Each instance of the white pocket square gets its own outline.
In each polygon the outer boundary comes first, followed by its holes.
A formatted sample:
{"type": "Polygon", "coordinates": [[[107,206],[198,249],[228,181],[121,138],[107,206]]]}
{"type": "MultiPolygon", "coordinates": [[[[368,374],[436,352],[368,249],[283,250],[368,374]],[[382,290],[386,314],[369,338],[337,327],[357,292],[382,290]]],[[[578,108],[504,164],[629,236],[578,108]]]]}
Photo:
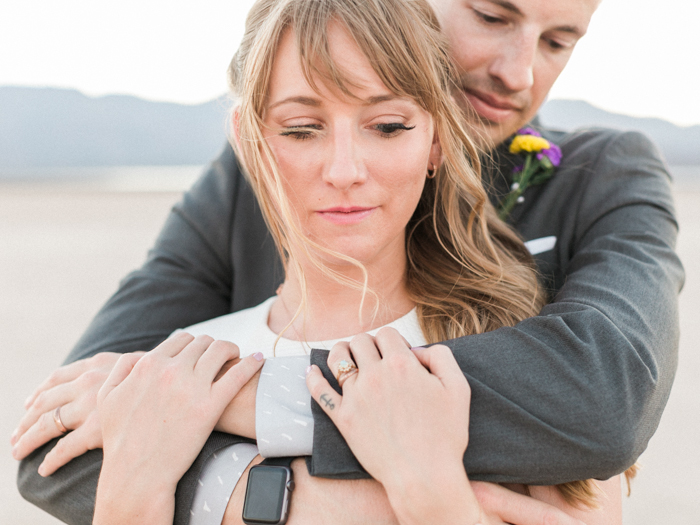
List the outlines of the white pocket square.
{"type": "Polygon", "coordinates": [[[553,249],[556,244],[557,239],[554,235],[531,240],[524,243],[529,252],[534,255],[548,251],[553,249]]]}

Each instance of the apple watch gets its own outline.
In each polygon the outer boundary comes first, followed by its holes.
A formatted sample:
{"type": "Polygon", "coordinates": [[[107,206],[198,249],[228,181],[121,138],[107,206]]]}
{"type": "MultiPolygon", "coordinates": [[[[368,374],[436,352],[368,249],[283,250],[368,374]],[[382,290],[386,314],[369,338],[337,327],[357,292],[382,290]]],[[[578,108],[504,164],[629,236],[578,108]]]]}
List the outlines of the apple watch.
{"type": "Polygon", "coordinates": [[[242,519],[245,524],[253,525],[262,524],[269,525],[286,524],[289,512],[291,493],[294,489],[293,473],[291,467],[292,457],[283,457],[281,458],[267,458],[250,469],[248,476],[242,519]]]}

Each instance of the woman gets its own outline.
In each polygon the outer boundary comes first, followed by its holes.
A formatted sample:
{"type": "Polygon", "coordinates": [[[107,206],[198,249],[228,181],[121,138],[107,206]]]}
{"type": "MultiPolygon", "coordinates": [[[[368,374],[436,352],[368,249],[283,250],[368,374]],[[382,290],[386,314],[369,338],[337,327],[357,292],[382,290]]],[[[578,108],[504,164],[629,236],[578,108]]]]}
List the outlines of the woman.
{"type": "MultiPolygon", "coordinates": [[[[237,149],[286,266],[286,281],[278,295],[255,309],[198,325],[192,330],[239,342],[253,329],[274,334],[279,353],[303,350],[302,341],[329,342],[390,324],[417,328],[414,346],[509,325],[538,312],[543,302],[529,256],[519,238],[494,216],[479,179],[477,153],[457,116],[460,112],[450,97],[451,68],[435,19],[423,1],[259,1],[250,13],[245,39],[232,64],[232,84],[241,101],[233,120],[237,149]]],[[[128,374],[133,358],[123,359],[99,395],[103,425],[105,460],[97,496],[97,521],[117,519],[112,491],[131,487],[126,478],[143,459],[155,455],[139,446],[141,432],[127,426],[131,421],[167,421],[183,410],[177,403],[166,403],[167,396],[153,396],[153,378],[170,358],[189,383],[188,366],[210,356],[203,339],[166,341],[154,356],[128,374]],[[142,392],[142,399],[163,399],[162,405],[134,404],[134,392],[142,392]]],[[[147,503],[153,518],[170,519],[173,487],[202,443],[183,443],[181,439],[171,442],[184,461],[136,486],[138,494],[153,496],[162,506],[134,498],[133,513],[147,503]]],[[[445,462],[453,473],[459,471],[467,437],[468,391],[464,385],[454,387],[462,400],[460,431],[463,441],[452,445],[445,462]]],[[[475,520],[482,514],[464,475],[458,486],[475,520]]],[[[219,398],[208,408],[200,430],[207,433],[224,410],[219,398]]],[[[359,389],[368,366],[358,361],[360,371],[351,384],[359,389]]],[[[368,466],[386,485],[392,504],[391,482],[368,466]]],[[[208,367],[202,384],[217,385],[208,367]]],[[[425,363],[436,350],[418,352],[425,363]]],[[[275,344],[264,350],[268,356],[275,354],[275,344]]],[[[414,356],[412,378],[419,373],[414,356]]],[[[230,399],[236,388],[224,390],[230,399]]]]}

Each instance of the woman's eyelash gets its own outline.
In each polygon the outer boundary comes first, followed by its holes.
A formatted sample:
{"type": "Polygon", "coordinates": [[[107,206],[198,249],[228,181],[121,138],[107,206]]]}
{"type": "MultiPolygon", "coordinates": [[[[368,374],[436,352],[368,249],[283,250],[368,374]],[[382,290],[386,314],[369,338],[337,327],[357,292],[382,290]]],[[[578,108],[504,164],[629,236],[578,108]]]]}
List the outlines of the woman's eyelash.
{"type": "MultiPolygon", "coordinates": [[[[311,125],[307,126],[299,126],[289,127],[280,132],[280,136],[290,136],[297,140],[305,140],[311,138],[318,131],[322,129],[320,125],[311,125]]],[[[378,124],[373,127],[383,136],[389,137],[393,136],[402,131],[408,131],[414,129],[416,126],[407,126],[402,123],[387,123],[383,124],[378,124]]]]}
{"type": "Polygon", "coordinates": [[[297,126],[285,128],[286,129],[279,134],[282,136],[291,136],[298,140],[304,140],[312,137],[315,131],[321,130],[321,125],[309,125],[307,126],[297,126]]]}
{"type": "Polygon", "coordinates": [[[374,126],[381,134],[385,136],[389,136],[394,135],[400,131],[406,131],[414,129],[417,126],[407,126],[401,123],[387,123],[385,124],[378,124],[374,126]]]}

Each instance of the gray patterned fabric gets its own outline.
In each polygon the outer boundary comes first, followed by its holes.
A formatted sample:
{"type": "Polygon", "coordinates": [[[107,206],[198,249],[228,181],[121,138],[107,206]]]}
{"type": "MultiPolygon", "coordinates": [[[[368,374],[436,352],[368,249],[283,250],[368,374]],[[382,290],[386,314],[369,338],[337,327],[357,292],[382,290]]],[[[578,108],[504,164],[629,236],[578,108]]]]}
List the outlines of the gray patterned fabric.
{"type": "Polygon", "coordinates": [[[304,456],[311,454],[313,445],[313,421],[310,395],[306,386],[305,371],[309,364],[309,356],[283,357],[267,360],[261,373],[256,399],[256,433],[260,454],[264,457],[304,456]]]}
{"type": "Polygon", "coordinates": [[[258,453],[257,446],[246,443],[238,443],[230,446],[216,452],[203,467],[190,511],[190,525],[220,525],[222,520],[230,497],[244,471],[258,453]]]}

